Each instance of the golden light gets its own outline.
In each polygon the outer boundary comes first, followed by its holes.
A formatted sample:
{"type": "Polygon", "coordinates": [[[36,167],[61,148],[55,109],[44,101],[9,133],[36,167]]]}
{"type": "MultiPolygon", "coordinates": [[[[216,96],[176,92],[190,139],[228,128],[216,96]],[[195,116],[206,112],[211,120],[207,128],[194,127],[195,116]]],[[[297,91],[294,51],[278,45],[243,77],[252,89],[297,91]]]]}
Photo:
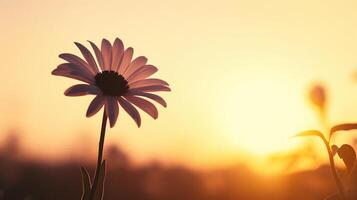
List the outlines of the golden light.
{"type": "Polygon", "coordinates": [[[238,81],[238,83],[232,87],[229,93],[224,100],[224,107],[220,114],[221,123],[226,127],[227,136],[222,136],[229,142],[234,144],[244,150],[257,155],[268,155],[274,152],[292,149],[302,142],[291,138],[292,135],[315,120],[304,99],[300,87],[292,80],[277,73],[268,70],[257,72],[252,70],[249,76],[238,81]]]}
{"type": "Polygon", "coordinates": [[[314,128],[319,129],[319,119],[306,101],[308,86],[314,81],[322,81],[328,84],[331,96],[328,116],[331,123],[350,121],[357,118],[357,88],[351,77],[356,68],[356,56],[357,48],[354,2],[344,10],[339,2],[327,2],[323,8],[319,3],[309,2],[308,10],[304,3],[291,4],[283,1],[263,2],[247,1],[206,2],[203,9],[202,2],[182,1],[173,2],[160,0],[141,3],[110,1],[104,4],[99,2],[88,2],[83,0],[65,4],[58,2],[44,3],[40,1],[23,2],[13,1],[3,1],[0,15],[4,20],[0,22],[5,29],[0,40],[5,48],[1,49],[3,82],[0,127],[5,130],[13,126],[23,132],[24,147],[35,156],[42,155],[46,158],[66,157],[75,145],[82,132],[86,137],[97,138],[97,118],[85,119],[84,113],[90,97],[73,100],[63,96],[62,92],[74,82],[52,77],[49,72],[62,61],[56,56],[62,51],[78,53],[72,42],[76,41],[85,43],[87,39],[98,42],[100,38],[122,38],[126,44],[135,47],[135,56],[146,55],[151,63],[160,67],[159,75],[169,81],[174,91],[166,97],[169,106],[155,122],[145,123],[141,129],[136,129],[129,119],[120,116],[120,128],[111,129],[110,140],[121,145],[135,158],[144,160],[157,159],[197,166],[230,163],[242,160],[238,155],[246,152],[265,157],[273,152],[294,149],[301,141],[289,138],[298,131],[314,128]],[[143,17],[132,13],[146,13],[150,9],[150,14],[143,17]],[[335,8],[336,14],[332,16],[327,7],[335,8]],[[62,15],[56,12],[60,6],[62,15]],[[117,10],[122,7],[130,9],[117,10]]]}

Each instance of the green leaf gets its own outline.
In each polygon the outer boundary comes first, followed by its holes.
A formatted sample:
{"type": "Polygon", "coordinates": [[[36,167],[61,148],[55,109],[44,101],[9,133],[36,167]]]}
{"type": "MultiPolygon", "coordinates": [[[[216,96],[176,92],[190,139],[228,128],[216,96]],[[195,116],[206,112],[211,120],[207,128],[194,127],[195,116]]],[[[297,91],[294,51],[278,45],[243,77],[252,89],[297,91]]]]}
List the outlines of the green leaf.
{"type": "Polygon", "coordinates": [[[93,200],[101,200],[103,199],[104,189],[105,178],[106,170],[106,161],[104,160],[101,166],[101,167],[98,179],[98,185],[94,194],[93,200]]]}
{"type": "Polygon", "coordinates": [[[351,145],[345,144],[344,143],[337,151],[337,152],[340,158],[342,159],[346,166],[348,171],[351,172],[353,167],[356,160],[356,154],[354,150],[351,145]]]}
{"type": "Polygon", "coordinates": [[[91,183],[89,174],[87,170],[83,167],[81,167],[82,183],[83,187],[83,191],[82,200],[88,200],[90,193],[91,187],[91,183]]]}
{"type": "Polygon", "coordinates": [[[308,131],[304,131],[299,133],[294,136],[296,137],[300,137],[313,136],[317,136],[324,140],[324,136],[323,135],[320,131],[314,130],[306,130],[308,131]]]}
{"type": "Polygon", "coordinates": [[[330,139],[334,133],[338,131],[345,131],[357,129],[357,123],[346,123],[344,124],[340,124],[335,126],[331,128],[330,133],[330,137],[329,135],[330,139]]]}

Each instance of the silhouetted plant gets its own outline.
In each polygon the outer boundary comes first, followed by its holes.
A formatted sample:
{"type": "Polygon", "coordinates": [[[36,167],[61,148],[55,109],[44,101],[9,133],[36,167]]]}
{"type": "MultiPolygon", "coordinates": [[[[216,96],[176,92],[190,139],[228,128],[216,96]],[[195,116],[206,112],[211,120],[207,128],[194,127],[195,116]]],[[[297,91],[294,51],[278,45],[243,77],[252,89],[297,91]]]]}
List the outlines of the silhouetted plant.
{"type": "Polygon", "coordinates": [[[155,101],[165,107],[167,105],[164,99],[157,95],[150,93],[160,91],[170,91],[169,84],[161,79],[148,78],[159,70],[154,65],[147,65],[147,57],[140,56],[132,60],[133,54],[133,48],[130,47],[124,50],[124,45],[120,39],[116,38],[113,45],[107,40],[103,38],[100,50],[92,41],[90,43],[96,56],[96,60],[87,48],[80,43],[74,42],[81,52],[85,60],[75,55],[67,53],[61,54],[58,56],[68,62],[59,65],[51,74],[61,76],[72,78],[87,83],[74,85],[65,91],[65,96],[72,96],[95,95],[87,110],[86,116],[90,117],[94,115],[104,106],[98,154],[97,165],[93,182],[90,181],[90,177],[87,171],[84,167],[81,168],[83,187],[83,200],[99,200],[103,198],[106,166],[105,161],[103,161],[103,151],[107,120],[109,118],[110,127],[114,127],[119,114],[119,105],[125,110],[136,123],[139,128],[141,124],[141,118],[139,113],[135,106],[141,109],[155,119],[158,117],[158,111],[155,105],[142,97],[155,101]]]}
{"type": "Polygon", "coordinates": [[[329,200],[337,199],[348,200],[352,200],[357,199],[357,179],[356,154],[353,148],[349,144],[344,144],[340,147],[331,143],[332,138],[334,134],[340,131],[344,131],[355,130],[357,129],[357,124],[353,123],[348,123],[344,124],[340,124],[335,126],[330,129],[329,134],[327,139],[324,134],[319,131],[315,130],[308,130],[297,134],[296,136],[300,137],[311,136],[316,136],[322,139],[327,151],[329,158],[331,172],[336,183],[337,187],[339,191],[339,194],[335,194],[327,198],[329,200]],[[343,183],[338,175],[334,160],[334,156],[337,154],[341,158],[346,166],[347,170],[349,174],[350,181],[350,185],[347,191],[343,183]]]}

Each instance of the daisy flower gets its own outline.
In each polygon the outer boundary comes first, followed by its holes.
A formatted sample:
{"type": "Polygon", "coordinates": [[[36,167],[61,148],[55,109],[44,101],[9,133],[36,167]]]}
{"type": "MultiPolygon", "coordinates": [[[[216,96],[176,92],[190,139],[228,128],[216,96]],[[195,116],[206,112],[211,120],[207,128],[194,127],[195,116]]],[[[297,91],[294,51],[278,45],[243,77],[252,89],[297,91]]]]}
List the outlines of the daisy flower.
{"type": "Polygon", "coordinates": [[[155,105],[148,100],[154,101],[165,107],[167,105],[164,99],[151,92],[170,91],[169,84],[161,79],[153,78],[149,78],[159,70],[154,66],[147,63],[147,58],[141,55],[133,60],[133,48],[130,47],[125,49],[122,41],[117,37],[112,45],[106,38],[102,40],[100,50],[94,43],[89,41],[95,55],[95,58],[92,54],[86,47],[79,43],[75,42],[75,44],[83,55],[83,59],[73,54],[67,53],[60,54],[59,57],[67,62],[59,65],[56,69],[52,71],[52,75],[62,76],[78,80],[85,83],[75,85],[67,89],[64,93],[67,96],[72,96],[95,95],[88,108],[86,114],[87,118],[93,116],[103,107],[106,115],[109,119],[110,127],[114,126],[117,120],[119,113],[119,107],[122,107],[136,123],[139,128],[141,124],[141,118],[137,108],[142,110],[155,119],[158,117],[158,111],[155,105]]]}
{"type": "Polygon", "coordinates": [[[133,60],[133,48],[124,49],[124,45],[120,39],[116,38],[113,45],[106,39],[102,40],[100,50],[94,43],[89,41],[95,55],[95,58],[89,50],[81,44],[76,42],[75,43],[83,55],[84,59],[69,53],[60,54],[59,57],[67,62],[59,65],[56,69],[52,71],[52,75],[62,76],[78,80],[85,83],[75,85],[69,88],[64,92],[66,96],[74,96],[95,95],[87,110],[86,116],[91,117],[104,107],[103,117],[99,143],[97,165],[92,185],[87,170],[83,167],[81,168],[83,188],[82,200],[91,200],[102,199],[104,190],[105,172],[105,159],[103,162],[103,151],[107,120],[109,119],[110,128],[114,126],[117,120],[119,113],[119,107],[126,111],[136,123],[139,128],[141,124],[141,118],[137,108],[139,108],[155,119],[158,117],[158,111],[155,105],[148,100],[152,100],[166,107],[166,103],[164,99],[151,92],[166,91],[170,91],[169,84],[161,79],[149,78],[159,70],[155,66],[147,64],[147,58],[141,55],[133,60]]]}

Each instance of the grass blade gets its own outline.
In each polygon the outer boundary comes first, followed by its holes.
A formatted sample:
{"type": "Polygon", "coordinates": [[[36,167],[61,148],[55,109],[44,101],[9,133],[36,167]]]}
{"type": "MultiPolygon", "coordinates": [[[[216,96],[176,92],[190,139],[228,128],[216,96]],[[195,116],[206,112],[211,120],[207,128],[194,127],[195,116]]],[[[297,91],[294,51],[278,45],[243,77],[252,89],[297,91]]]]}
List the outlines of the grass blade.
{"type": "Polygon", "coordinates": [[[314,130],[306,130],[308,131],[304,131],[299,133],[293,136],[296,137],[302,137],[311,136],[315,136],[319,137],[324,140],[324,136],[323,135],[320,131],[314,130]]]}
{"type": "Polygon", "coordinates": [[[83,191],[82,200],[88,200],[91,188],[90,176],[89,175],[88,171],[83,167],[81,167],[82,183],[83,187],[83,191]]]}
{"type": "Polygon", "coordinates": [[[104,190],[104,186],[106,170],[106,161],[104,160],[101,167],[100,172],[98,179],[98,185],[94,194],[94,196],[93,200],[102,200],[103,198],[104,190]]]}

